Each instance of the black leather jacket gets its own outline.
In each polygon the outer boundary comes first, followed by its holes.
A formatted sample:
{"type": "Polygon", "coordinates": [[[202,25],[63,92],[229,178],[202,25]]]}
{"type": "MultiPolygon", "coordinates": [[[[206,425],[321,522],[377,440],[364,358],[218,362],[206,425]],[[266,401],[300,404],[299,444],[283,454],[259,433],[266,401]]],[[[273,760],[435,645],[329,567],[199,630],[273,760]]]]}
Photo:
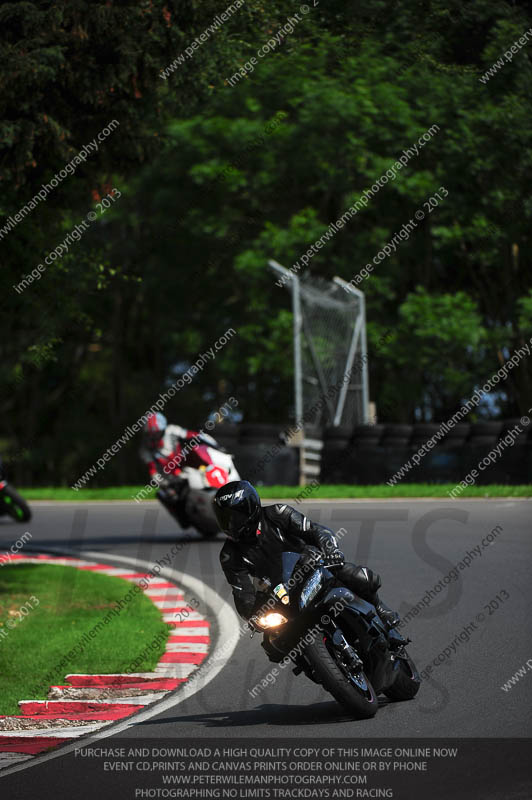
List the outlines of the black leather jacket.
{"type": "Polygon", "coordinates": [[[333,531],[314,522],[293,508],[285,504],[278,504],[263,508],[260,522],[254,537],[238,542],[226,541],[220,553],[221,566],[229,583],[233,589],[233,596],[237,612],[245,619],[250,619],[255,608],[256,592],[251,576],[259,576],[267,573],[267,567],[274,553],[284,551],[302,552],[306,545],[313,545],[327,554],[338,547],[333,531]]]}

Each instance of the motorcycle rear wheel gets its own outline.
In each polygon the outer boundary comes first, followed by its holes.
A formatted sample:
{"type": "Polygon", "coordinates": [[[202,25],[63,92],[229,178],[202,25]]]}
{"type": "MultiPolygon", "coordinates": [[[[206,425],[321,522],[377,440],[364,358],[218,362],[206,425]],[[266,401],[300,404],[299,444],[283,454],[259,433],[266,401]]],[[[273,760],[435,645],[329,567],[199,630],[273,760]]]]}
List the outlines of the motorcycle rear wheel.
{"type": "Polygon", "coordinates": [[[377,695],[362,669],[349,677],[325,644],[323,637],[319,637],[307,647],[305,652],[311,664],[315,677],[343,708],[347,709],[358,719],[374,717],[378,709],[377,695]]]}
{"type": "Polygon", "coordinates": [[[4,510],[17,522],[26,522],[30,520],[32,515],[29,507],[25,500],[13,489],[10,486],[6,486],[1,493],[1,499],[4,505],[4,510]]]}

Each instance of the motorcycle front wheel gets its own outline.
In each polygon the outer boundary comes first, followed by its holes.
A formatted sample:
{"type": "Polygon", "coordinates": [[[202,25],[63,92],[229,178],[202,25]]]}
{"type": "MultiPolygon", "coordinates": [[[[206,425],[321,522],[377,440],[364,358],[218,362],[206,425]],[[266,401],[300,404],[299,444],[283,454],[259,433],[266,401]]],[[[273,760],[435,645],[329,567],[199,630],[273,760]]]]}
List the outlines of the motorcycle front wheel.
{"type": "Polygon", "coordinates": [[[421,680],[414,663],[408,654],[404,650],[404,655],[397,659],[397,674],[393,684],[388,688],[384,690],[384,694],[390,699],[399,701],[412,699],[419,691],[421,680]]]}
{"type": "Polygon", "coordinates": [[[29,507],[25,500],[13,489],[9,486],[6,486],[2,491],[0,496],[4,505],[4,509],[16,522],[28,522],[31,518],[31,512],[29,507]]]}
{"type": "Polygon", "coordinates": [[[318,637],[314,642],[307,646],[305,653],[311,664],[315,678],[338,702],[341,706],[360,719],[373,717],[378,709],[377,697],[373,688],[362,669],[355,672],[340,664],[339,658],[333,648],[329,648],[322,637],[318,637]]]}

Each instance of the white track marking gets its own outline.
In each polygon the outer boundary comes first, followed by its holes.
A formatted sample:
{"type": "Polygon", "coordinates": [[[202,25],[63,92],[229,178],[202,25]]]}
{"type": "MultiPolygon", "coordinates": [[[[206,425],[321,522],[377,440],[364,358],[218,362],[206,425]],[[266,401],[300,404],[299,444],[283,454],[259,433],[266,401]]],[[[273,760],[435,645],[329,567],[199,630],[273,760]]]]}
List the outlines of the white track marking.
{"type": "MultiPolygon", "coordinates": [[[[93,698],[85,699],[81,698],[77,699],[71,699],[62,695],[56,699],[39,701],[31,700],[24,700],[20,701],[21,707],[26,703],[36,704],[40,702],[45,709],[53,712],[55,703],[67,708],[69,703],[76,704],[84,703],[97,705],[101,705],[103,711],[111,704],[145,705],[155,702],[160,698],[160,694],[147,692],[146,694],[117,697],[112,697],[103,699],[93,698]]],[[[125,692],[128,688],[126,685],[119,688],[125,692]]],[[[30,716],[38,716],[37,712],[30,716]]],[[[66,690],[59,690],[59,693],[66,690]]],[[[67,710],[64,715],[68,714],[67,710]]]]}
{"type": "Polygon", "coordinates": [[[166,649],[166,653],[178,652],[187,653],[207,653],[210,646],[206,643],[182,642],[180,643],[167,643],[166,649]]]}
{"type": "Polygon", "coordinates": [[[181,601],[183,596],[181,591],[180,593],[177,589],[157,589],[147,589],[144,593],[149,597],[153,597],[164,596],[166,600],[172,601],[174,600],[181,601]]]}
{"type": "Polygon", "coordinates": [[[201,626],[194,626],[192,621],[189,625],[185,626],[171,627],[170,630],[170,636],[210,636],[210,628],[201,626]]]}
{"type": "Polygon", "coordinates": [[[187,678],[190,674],[198,669],[197,665],[191,664],[187,664],[168,662],[155,667],[154,673],[163,678],[187,678]]]}
{"type": "Polygon", "coordinates": [[[205,618],[197,612],[191,612],[184,609],[180,611],[168,613],[163,613],[163,622],[196,621],[201,621],[205,618]]]}
{"type": "Polygon", "coordinates": [[[0,754],[0,770],[7,769],[11,766],[15,764],[23,762],[34,758],[35,756],[32,754],[26,754],[5,752],[0,754]]]}
{"type": "MultiPolygon", "coordinates": [[[[92,733],[104,726],[112,723],[112,721],[103,721],[99,720],[85,725],[80,725],[57,728],[42,728],[4,731],[0,731],[0,744],[1,742],[1,737],[16,738],[22,737],[27,738],[77,738],[84,735],[92,733]]],[[[40,757],[37,755],[31,757],[36,760],[40,757]]],[[[27,762],[24,767],[31,766],[27,762]]]]}

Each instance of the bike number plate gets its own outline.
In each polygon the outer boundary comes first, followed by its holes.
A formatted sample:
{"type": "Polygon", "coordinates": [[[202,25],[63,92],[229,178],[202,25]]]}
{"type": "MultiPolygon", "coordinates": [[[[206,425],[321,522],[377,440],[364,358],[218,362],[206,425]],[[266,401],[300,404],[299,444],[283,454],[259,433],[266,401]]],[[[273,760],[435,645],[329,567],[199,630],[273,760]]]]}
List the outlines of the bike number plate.
{"type": "Polygon", "coordinates": [[[228,481],[228,472],[224,469],[215,465],[211,465],[205,470],[205,475],[208,485],[214,488],[219,488],[225,485],[228,481]]]}

